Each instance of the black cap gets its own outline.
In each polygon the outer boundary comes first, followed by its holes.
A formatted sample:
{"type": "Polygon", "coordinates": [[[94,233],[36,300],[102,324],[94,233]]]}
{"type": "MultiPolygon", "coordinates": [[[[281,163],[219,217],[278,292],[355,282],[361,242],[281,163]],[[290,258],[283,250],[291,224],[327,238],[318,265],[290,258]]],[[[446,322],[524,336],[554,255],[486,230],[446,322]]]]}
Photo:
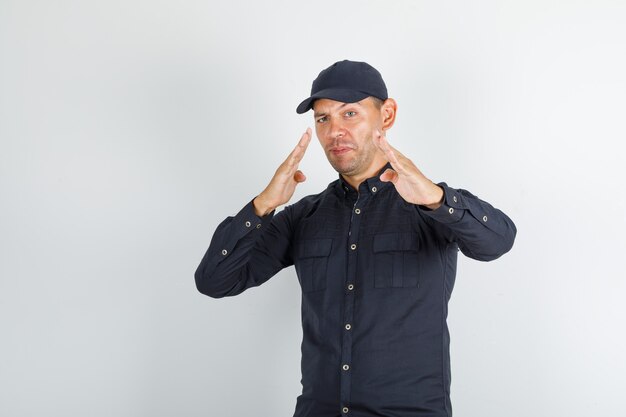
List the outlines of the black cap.
{"type": "Polygon", "coordinates": [[[384,100],[388,98],[386,86],[381,75],[375,68],[364,62],[359,62],[344,60],[335,63],[329,67],[321,71],[318,76],[313,82],[311,90],[311,96],[300,103],[296,109],[297,113],[302,114],[311,109],[314,101],[320,98],[326,98],[347,103],[351,103],[359,101],[367,97],[372,96],[384,100]]]}

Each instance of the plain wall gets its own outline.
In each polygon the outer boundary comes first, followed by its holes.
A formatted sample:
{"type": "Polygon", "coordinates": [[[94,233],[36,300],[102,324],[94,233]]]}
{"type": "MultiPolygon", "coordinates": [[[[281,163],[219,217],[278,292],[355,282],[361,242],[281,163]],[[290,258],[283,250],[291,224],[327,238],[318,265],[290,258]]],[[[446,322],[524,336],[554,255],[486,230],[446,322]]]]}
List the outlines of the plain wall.
{"type": "MultiPolygon", "coordinates": [[[[293,267],[282,271],[263,285],[232,298],[214,300],[196,292],[193,276],[216,226],[259,193],[314,118],[294,112],[320,70],[341,59],[365,60],[379,69],[399,106],[398,119],[387,138],[432,180],[468,190],[506,212],[518,226],[517,240],[511,252],[489,264],[461,257],[448,320],[452,339],[452,399],[455,416],[507,417],[583,417],[623,414],[622,390],[626,385],[626,323],[624,258],[626,223],[623,158],[626,106],[626,4],[622,1],[317,1],[313,2],[113,1],[28,1],[0,0],[0,416],[292,416],[300,386],[300,289],[293,267]]],[[[320,191],[336,177],[315,138],[300,166],[309,179],[298,187],[292,201],[320,191]]]]}

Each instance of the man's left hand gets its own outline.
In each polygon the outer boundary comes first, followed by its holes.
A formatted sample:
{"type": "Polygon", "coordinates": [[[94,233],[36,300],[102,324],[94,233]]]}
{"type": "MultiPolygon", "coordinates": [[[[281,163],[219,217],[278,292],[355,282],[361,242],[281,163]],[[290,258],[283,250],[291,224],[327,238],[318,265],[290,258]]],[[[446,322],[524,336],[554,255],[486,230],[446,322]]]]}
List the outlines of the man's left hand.
{"type": "Polygon", "coordinates": [[[413,162],[388,143],[385,136],[377,130],[374,134],[374,141],[384,154],[387,160],[390,162],[393,169],[387,169],[380,177],[381,181],[388,182],[392,182],[398,192],[403,199],[410,203],[425,206],[433,210],[439,207],[443,201],[444,192],[442,188],[423,175],[413,162]]]}

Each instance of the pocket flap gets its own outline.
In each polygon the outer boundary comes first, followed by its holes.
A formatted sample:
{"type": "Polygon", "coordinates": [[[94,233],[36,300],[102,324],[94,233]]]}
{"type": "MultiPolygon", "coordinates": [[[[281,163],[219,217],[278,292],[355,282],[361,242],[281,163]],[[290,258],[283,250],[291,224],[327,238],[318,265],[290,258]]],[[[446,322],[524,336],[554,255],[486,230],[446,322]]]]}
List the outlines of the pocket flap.
{"type": "Polygon", "coordinates": [[[411,233],[387,233],[374,236],[373,245],[373,252],[399,251],[418,251],[418,235],[411,233]]]}
{"type": "Polygon", "coordinates": [[[332,238],[325,239],[310,239],[301,241],[296,253],[298,258],[322,257],[326,257],[330,254],[332,245],[332,238]]]}

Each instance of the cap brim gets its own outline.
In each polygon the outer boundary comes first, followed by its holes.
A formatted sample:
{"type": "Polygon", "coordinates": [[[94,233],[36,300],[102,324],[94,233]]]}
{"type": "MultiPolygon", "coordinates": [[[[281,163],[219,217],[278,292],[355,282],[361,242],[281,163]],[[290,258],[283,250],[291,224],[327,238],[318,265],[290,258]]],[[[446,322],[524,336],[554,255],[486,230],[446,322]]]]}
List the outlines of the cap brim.
{"type": "Polygon", "coordinates": [[[298,114],[304,113],[311,109],[314,101],[321,98],[325,98],[347,103],[353,103],[364,99],[370,95],[370,94],[359,91],[348,89],[344,89],[328,88],[330,89],[320,90],[299,104],[296,110],[298,114]]]}

